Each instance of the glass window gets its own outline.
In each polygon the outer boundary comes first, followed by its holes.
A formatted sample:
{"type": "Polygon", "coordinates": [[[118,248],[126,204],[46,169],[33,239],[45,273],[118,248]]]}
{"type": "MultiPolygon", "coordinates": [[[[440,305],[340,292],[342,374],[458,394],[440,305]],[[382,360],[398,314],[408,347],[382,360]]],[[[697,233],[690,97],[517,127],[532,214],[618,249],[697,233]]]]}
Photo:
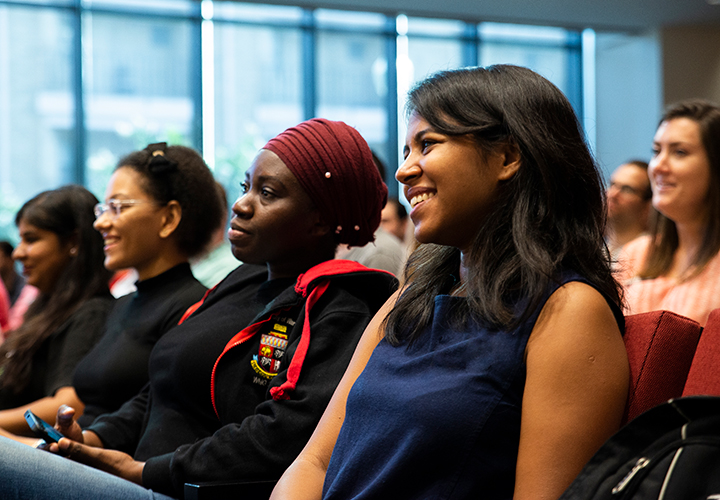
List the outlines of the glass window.
{"type": "Polygon", "coordinates": [[[73,93],[73,32],[71,16],[66,11],[0,5],[0,238],[17,240],[14,224],[15,213],[24,202],[39,192],[72,182],[75,177],[75,103],[73,93]]]}
{"type": "Polygon", "coordinates": [[[228,189],[228,198],[233,199],[238,193],[239,185],[250,162],[265,142],[287,128],[303,121],[302,108],[301,45],[299,29],[261,27],[215,23],[214,30],[215,148],[215,175],[228,189]]]}
{"type": "Polygon", "coordinates": [[[9,3],[41,5],[58,5],[67,6],[76,4],[77,0],[3,0],[3,3],[9,3]]]}
{"type": "Polygon", "coordinates": [[[479,56],[481,65],[486,66],[494,64],[512,64],[530,68],[548,79],[564,92],[568,94],[568,56],[567,51],[561,48],[527,46],[497,42],[480,43],[479,56]]]}
{"type": "Polygon", "coordinates": [[[479,51],[479,59],[480,65],[485,66],[496,64],[511,64],[527,67],[537,72],[552,82],[566,94],[574,95],[573,82],[569,78],[570,59],[571,55],[567,47],[568,43],[568,31],[559,28],[513,25],[493,23],[481,23],[478,29],[480,38],[479,51]]]}
{"type": "Polygon", "coordinates": [[[535,44],[539,44],[546,43],[556,45],[562,45],[568,42],[568,33],[565,29],[553,27],[537,26],[497,23],[488,23],[479,24],[478,30],[480,37],[485,39],[498,41],[502,40],[518,42],[529,42],[535,44]]]}
{"type": "Polygon", "coordinates": [[[213,5],[214,13],[213,18],[217,20],[231,20],[254,23],[269,22],[284,22],[298,24],[302,19],[303,15],[303,11],[300,7],[265,5],[237,3],[228,1],[216,1],[213,5]]]}
{"type": "Polygon", "coordinates": [[[197,11],[197,6],[194,2],[187,0],[82,0],[83,8],[96,9],[110,9],[118,11],[131,11],[135,12],[142,11],[147,11],[168,14],[190,15],[197,11]]]}
{"type": "Polygon", "coordinates": [[[109,176],[119,157],[134,150],[144,148],[148,143],[163,141],[195,147],[200,145],[193,144],[195,111],[192,97],[194,85],[200,85],[193,71],[192,56],[192,27],[190,21],[181,19],[154,18],[98,13],[87,13],[84,18],[84,91],[87,143],[87,168],[86,181],[90,189],[99,196],[103,196],[109,176]]]}
{"type": "Polygon", "coordinates": [[[407,35],[425,35],[451,37],[459,37],[463,35],[465,28],[465,23],[460,21],[431,19],[412,17],[407,17],[407,35]]]}
{"type": "Polygon", "coordinates": [[[100,198],[118,158],[151,142],[165,141],[204,149],[204,155],[232,198],[251,160],[268,139],[312,114],[346,122],[359,130],[392,173],[400,156],[393,149],[404,137],[404,104],[409,87],[433,73],[470,64],[510,63],[530,67],[555,82],[582,111],[581,34],[556,28],[493,23],[471,24],[458,20],[397,16],[394,31],[389,17],[381,13],[304,8],[300,6],[202,0],[0,0],[0,237],[14,236],[13,217],[20,204],[39,191],[71,182],[83,182],[100,198]]]}
{"type": "Polygon", "coordinates": [[[451,40],[427,38],[408,36],[408,55],[410,63],[411,79],[413,83],[424,79],[432,74],[442,70],[455,69],[464,66],[462,58],[462,47],[460,42],[456,40],[451,40]]]}
{"type": "Polygon", "coordinates": [[[438,20],[400,16],[398,20],[398,30],[401,34],[398,40],[398,80],[400,92],[400,104],[403,105],[407,90],[415,83],[438,71],[458,68],[463,66],[462,53],[462,44],[459,38],[463,31],[464,24],[456,21],[438,20]]]}
{"type": "Polygon", "coordinates": [[[321,28],[332,27],[344,27],[352,30],[372,28],[381,29],[386,25],[386,20],[385,16],[381,14],[361,12],[354,12],[319,9],[315,11],[315,18],[317,26],[321,28]]]}
{"type": "Polygon", "coordinates": [[[381,35],[320,31],[317,38],[317,115],[325,118],[343,121],[357,129],[367,141],[372,149],[382,156],[387,149],[387,112],[386,99],[388,90],[386,82],[388,65],[385,55],[385,40],[381,35]]]}

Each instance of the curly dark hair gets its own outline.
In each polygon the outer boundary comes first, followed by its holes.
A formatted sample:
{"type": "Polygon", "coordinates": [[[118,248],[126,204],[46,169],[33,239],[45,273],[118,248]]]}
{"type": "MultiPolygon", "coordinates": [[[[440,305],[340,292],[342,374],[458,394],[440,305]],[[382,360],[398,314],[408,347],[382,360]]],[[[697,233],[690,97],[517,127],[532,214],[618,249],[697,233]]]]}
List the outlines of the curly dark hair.
{"type": "MultiPolygon", "coordinates": [[[[589,151],[580,125],[568,100],[553,84],[529,69],[508,65],[437,72],[410,91],[407,112],[424,118],[437,132],[451,136],[468,136],[473,138],[481,152],[492,152],[495,148],[511,146],[519,150],[521,165],[513,177],[499,184],[492,210],[483,222],[466,257],[469,274],[465,284],[468,300],[457,312],[458,326],[473,318],[497,328],[513,328],[522,322],[539,306],[551,282],[557,281],[563,269],[572,269],[585,277],[610,299],[619,304],[621,291],[611,272],[609,255],[604,240],[605,214],[603,180],[589,151]],[[519,313],[518,304],[525,305],[519,313]]],[[[432,320],[434,296],[450,292],[457,279],[461,253],[457,248],[425,243],[412,254],[405,270],[406,287],[386,321],[386,337],[392,343],[413,342],[432,320]]]]}
{"type": "Polygon", "coordinates": [[[0,364],[2,371],[0,386],[18,393],[26,387],[32,367],[32,357],[43,341],[51,335],[88,299],[99,296],[110,296],[108,288],[111,272],[104,268],[103,237],[93,228],[94,218],[93,208],[98,201],[86,188],[76,185],[69,185],[54,190],[42,192],[24,204],[16,215],[16,224],[23,222],[56,234],[62,244],[71,240],[75,241],[76,254],[62,270],[56,282],[62,286],[55,286],[50,293],[41,293],[27,310],[23,324],[0,346],[0,364]]]}
{"type": "Polygon", "coordinates": [[[133,152],[120,159],[115,170],[122,168],[131,168],[142,175],[144,181],[141,187],[148,195],[161,204],[166,204],[174,199],[182,207],[182,218],[174,234],[180,250],[189,257],[197,256],[205,249],[211,238],[213,232],[220,224],[223,216],[216,186],[212,173],[198,152],[185,146],[168,146],[164,143],[150,144],[143,150],[133,152]]]}

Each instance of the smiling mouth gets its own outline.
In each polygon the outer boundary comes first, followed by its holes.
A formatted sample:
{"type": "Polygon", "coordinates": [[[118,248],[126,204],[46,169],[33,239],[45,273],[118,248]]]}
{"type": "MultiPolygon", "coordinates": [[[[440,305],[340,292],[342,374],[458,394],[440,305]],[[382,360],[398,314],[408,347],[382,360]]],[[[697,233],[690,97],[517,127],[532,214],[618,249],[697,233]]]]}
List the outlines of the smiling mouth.
{"type": "Polygon", "coordinates": [[[663,183],[660,183],[656,184],[654,189],[656,193],[662,193],[666,191],[668,191],[675,187],[673,184],[663,183]]]}
{"type": "Polygon", "coordinates": [[[114,237],[108,237],[103,240],[104,250],[106,250],[119,241],[119,239],[114,237]]]}
{"type": "Polygon", "coordinates": [[[413,208],[420,203],[429,199],[435,196],[435,194],[430,192],[426,192],[421,194],[413,196],[410,201],[411,210],[413,208]]]}

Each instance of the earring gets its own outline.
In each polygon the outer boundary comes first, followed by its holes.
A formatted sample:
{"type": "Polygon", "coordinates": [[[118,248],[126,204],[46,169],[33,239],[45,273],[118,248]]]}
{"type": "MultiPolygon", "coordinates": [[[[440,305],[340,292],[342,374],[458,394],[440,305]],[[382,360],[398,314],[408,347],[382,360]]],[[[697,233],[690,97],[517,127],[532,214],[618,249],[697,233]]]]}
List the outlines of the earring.
{"type": "Polygon", "coordinates": [[[76,256],[78,251],[77,247],[72,247],[70,250],[70,255],[72,256],[76,256]]]}

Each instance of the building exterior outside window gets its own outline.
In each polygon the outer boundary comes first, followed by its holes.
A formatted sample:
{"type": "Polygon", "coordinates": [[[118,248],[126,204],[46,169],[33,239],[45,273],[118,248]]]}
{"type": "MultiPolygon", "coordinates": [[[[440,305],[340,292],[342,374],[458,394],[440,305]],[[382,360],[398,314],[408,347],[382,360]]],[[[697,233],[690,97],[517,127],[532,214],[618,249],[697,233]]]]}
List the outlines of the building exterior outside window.
{"type": "Polygon", "coordinates": [[[120,156],[158,140],[200,149],[233,200],[250,161],[266,141],[289,126],[316,115],[345,121],[359,130],[388,166],[388,183],[392,193],[398,189],[392,178],[399,159],[399,142],[404,136],[403,97],[412,84],[439,70],[504,62],[530,66],[561,87],[582,114],[581,43],[579,33],[561,29],[388,16],[378,13],[304,9],[299,7],[225,2],[177,0],[0,0],[0,239],[17,240],[13,216],[22,203],[40,191],[69,183],[85,184],[101,199],[111,171],[120,156]]]}

